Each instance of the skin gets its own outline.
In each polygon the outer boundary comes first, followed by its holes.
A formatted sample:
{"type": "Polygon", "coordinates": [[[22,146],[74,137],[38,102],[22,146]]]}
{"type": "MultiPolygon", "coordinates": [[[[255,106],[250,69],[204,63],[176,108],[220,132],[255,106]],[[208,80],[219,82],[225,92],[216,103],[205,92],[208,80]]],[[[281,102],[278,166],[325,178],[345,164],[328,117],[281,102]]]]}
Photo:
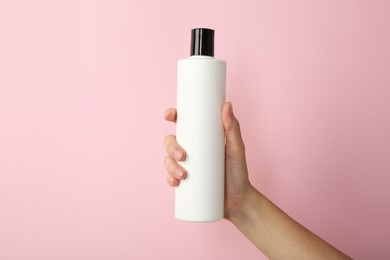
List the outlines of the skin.
{"type": "MultiPolygon", "coordinates": [[[[239,122],[234,115],[231,102],[226,102],[223,107],[222,112],[222,120],[225,132],[226,143],[225,182],[225,219],[231,222],[260,250],[271,259],[352,259],[301,225],[289,216],[253,187],[249,181],[245,153],[245,147],[242,139],[239,122]]],[[[185,152],[176,141],[175,135],[167,135],[164,139],[164,146],[168,154],[164,160],[164,164],[167,171],[166,179],[170,186],[175,187],[179,185],[186,177],[186,170],[176,162],[185,160],[186,156],[185,152]]],[[[175,108],[170,108],[165,113],[165,120],[172,122],[176,122],[177,113],[175,108]]]]}

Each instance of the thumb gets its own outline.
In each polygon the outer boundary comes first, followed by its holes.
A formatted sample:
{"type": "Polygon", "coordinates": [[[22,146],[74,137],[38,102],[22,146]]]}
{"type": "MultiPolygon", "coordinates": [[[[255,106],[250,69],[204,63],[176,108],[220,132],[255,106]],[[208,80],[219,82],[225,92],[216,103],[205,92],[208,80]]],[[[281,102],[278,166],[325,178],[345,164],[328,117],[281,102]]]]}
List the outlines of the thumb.
{"type": "Polygon", "coordinates": [[[226,150],[227,156],[232,157],[237,159],[241,159],[240,157],[244,156],[245,149],[241,134],[239,122],[234,115],[232,105],[230,102],[226,102],[222,109],[222,122],[224,127],[226,140],[226,150]]]}

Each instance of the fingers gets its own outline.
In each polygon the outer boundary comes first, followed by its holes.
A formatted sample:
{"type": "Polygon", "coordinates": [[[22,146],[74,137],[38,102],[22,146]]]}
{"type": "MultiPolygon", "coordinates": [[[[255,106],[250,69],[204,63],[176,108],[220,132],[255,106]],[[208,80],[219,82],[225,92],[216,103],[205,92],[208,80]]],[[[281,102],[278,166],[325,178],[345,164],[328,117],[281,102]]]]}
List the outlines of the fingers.
{"type": "Polygon", "coordinates": [[[164,164],[167,171],[168,172],[167,177],[167,181],[169,185],[173,186],[177,186],[181,180],[186,178],[186,173],[185,169],[180,166],[178,163],[176,163],[178,162],[168,155],[164,160],[164,164]]]}
{"type": "MultiPolygon", "coordinates": [[[[176,137],[172,135],[169,135],[164,138],[164,145],[166,150],[170,156],[180,161],[185,159],[185,152],[178,144],[176,140],[176,137]]],[[[170,108],[165,112],[165,116],[164,116],[167,121],[176,122],[177,114],[177,110],[174,108],[170,108]]]]}
{"type": "MultiPolygon", "coordinates": [[[[176,141],[176,137],[173,135],[167,135],[164,139],[163,143],[166,151],[167,151],[168,155],[164,160],[164,164],[167,171],[166,179],[169,185],[173,187],[178,186],[181,180],[186,178],[186,173],[185,169],[180,166],[176,161],[181,161],[185,160],[186,156],[185,152],[176,141]]],[[[177,110],[174,108],[170,108],[166,110],[164,116],[165,120],[172,122],[176,122],[177,116],[177,110]]]]}
{"type": "Polygon", "coordinates": [[[179,179],[183,179],[186,177],[186,173],[185,169],[180,166],[177,162],[177,161],[172,158],[169,156],[167,156],[164,160],[164,164],[167,171],[171,176],[176,178],[179,179]]]}
{"type": "Polygon", "coordinates": [[[225,131],[226,141],[227,153],[231,153],[233,156],[237,156],[243,154],[244,154],[245,148],[244,143],[242,139],[239,122],[238,121],[234,115],[232,105],[230,102],[226,102],[223,107],[222,112],[222,120],[225,131]]]}
{"type": "MultiPolygon", "coordinates": [[[[173,135],[167,135],[164,139],[163,143],[166,150],[168,154],[164,160],[164,164],[166,169],[168,173],[166,179],[169,185],[173,187],[178,186],[181,180],[186,178],[186,170],[177,163],[177,161],[181,161],[185,160],[186,156],[185,152],[176,141],[176,137],[173,135]]],[[[170,118],[168,115],[169,121],[173,120],[172,113],[170,118]]],[[[176,110],[173,108],[173,114],[176,114],[176,110]]]]}
{"type": "Polygon", "coordinates": [[[177,110],[174,108],[170,108],[168,109],[167,109],[164,115],[165,120],[172,122],[176,122],[177,116],[177,110]]]}
{"type": "Polygon", "coordinates": [[[175,187],[179,185],[180,181],[177,179],[173,177],[169,174],[167,174],[166,179],[167,177],[167,182],[170,186],[175,187]]]}
{"type": "Polygon", "coordinates": [[[185,160],[186,155],[185,152],[176,141],[176,137],[173,135],[167,135],[164,139],[164,141],[163,141],[165,149],[170,156],[175,159],[179,161],[181,161],[185,160]]]}

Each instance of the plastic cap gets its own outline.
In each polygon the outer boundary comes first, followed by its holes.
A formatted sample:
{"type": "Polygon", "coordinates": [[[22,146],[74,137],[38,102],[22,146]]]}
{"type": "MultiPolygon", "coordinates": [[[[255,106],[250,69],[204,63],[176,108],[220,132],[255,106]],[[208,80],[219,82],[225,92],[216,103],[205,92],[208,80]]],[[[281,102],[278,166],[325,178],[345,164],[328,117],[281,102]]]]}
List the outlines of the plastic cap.
{"type": "Polygon", "coordinates": [[[205,28],[196,28],[191,30],[191,56],[198,55],[210,56],[214,57],[214,30],[205,28]]]}

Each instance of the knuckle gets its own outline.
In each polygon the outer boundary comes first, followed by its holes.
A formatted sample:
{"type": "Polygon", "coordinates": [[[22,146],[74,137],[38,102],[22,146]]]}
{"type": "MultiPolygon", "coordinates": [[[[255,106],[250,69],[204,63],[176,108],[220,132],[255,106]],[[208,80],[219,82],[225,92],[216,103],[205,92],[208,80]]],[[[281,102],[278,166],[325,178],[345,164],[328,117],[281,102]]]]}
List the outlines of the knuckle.
{"type": "Polygon", "coordinates": [[[169,156],[168,155],[164,161],[165,166],[166,170],[170,173],[174,171],[173,170],[177,167],[177,163],[176,162],[172,157],[169,156]]]}
{"type": "Polygon", "coordinates": [[[166,148],[167,149],[175,139],[175,136],[170,134],[170,135],[165,136],[165,139],[164,137],[163,143],[166,148]]]}
{"type": "Polygon", "coordinates": [[[164,158],[163,162],[165,166],[167,166],[169,162],[170,158],[170,156],[168,155],[164,158]]]}
{"type": "Polygon", "coordinates": [[[170,135],[166,135],[163,140],[163,144],[165,147],[167,143],[170,135]]]}

